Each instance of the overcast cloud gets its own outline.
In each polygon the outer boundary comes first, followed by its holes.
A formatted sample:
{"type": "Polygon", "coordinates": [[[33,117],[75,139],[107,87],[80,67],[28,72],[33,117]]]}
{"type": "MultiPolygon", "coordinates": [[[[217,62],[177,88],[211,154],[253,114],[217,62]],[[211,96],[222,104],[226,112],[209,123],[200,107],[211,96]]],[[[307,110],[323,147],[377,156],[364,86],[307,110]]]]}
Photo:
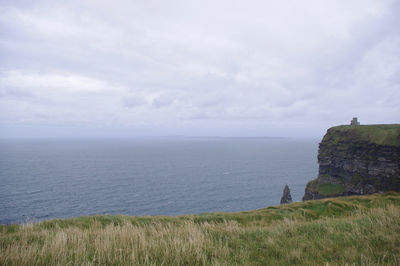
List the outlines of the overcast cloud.
{"type": "Polygon", "coordinates": [[[0,1],[0,137],[111,137],[185,135],[254,136],[322,136],[327,128],[334,125],[349,123],[353,116],[358,116],[362,123],[400,123],[400,2],[395,0],[379,0],[227,1],[89,1],[0,1]]]}

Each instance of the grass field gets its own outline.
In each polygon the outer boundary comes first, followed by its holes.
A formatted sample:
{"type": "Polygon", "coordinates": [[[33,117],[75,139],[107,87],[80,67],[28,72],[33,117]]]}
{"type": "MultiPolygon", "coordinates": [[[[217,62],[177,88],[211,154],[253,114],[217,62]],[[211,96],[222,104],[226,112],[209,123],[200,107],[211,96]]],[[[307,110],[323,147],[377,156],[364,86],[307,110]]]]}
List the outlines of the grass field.
{"type": "Polygon", "coordinates": [[[0,265],[7,265],[154,265],[322,265],[400,265],[400,193],[391,192],[366,196],[335,198],[295,203],[281,206],[275,206],[253,211],[234,213],[214,213],[173,217],[146,217],[112,216],[104,215],[53,220],[32,224],[0,226],[0,265]]]}
{"type": "Polygon", "coordinates": [[[340,141],[345,142],[361,143],[361,142],[379,145],[382,145],[398,147],[400,146],[400,124],[385,124],[379,125],[361,125],[355,126],[345,125],[333,127],[328,130],[328,134],[325,135],[323,141],[330,144],[336,144],[340,141]]]}

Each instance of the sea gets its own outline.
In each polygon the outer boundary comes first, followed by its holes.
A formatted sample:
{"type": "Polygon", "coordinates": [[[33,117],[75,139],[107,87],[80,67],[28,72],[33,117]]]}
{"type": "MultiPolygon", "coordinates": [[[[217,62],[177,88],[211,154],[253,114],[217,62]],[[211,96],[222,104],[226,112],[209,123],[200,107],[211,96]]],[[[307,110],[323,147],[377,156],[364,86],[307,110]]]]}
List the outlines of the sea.
{"type": "Polygon", "coordinates": [[[165,215],[169,216],[215,212],[234,212],[252,210],[279,204],[284,186],[288,184],[294,201],[301,201],[307,181],[317,177],[318,171],[317,156],[319,139],[261,138],[227,138],[162,137],[158,138],[114,139],[100,139],[0,140],[0,224],[28,223],[57,218],[65,218],[99,214],[144,216],[149,215],[165,215]]]}

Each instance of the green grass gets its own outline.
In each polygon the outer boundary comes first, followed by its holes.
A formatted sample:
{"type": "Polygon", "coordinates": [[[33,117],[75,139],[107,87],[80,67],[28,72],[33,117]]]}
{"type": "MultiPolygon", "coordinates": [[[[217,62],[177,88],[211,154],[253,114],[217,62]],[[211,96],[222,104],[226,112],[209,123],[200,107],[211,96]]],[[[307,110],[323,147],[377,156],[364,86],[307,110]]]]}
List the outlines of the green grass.
{"type": "Polygon", "coordinates": [[[329,144],[336,144],[340,142],[364,143],[368,143],[382,145],[400,147],[400,124],[383,124],[381,125],[363,125],[355,126],[345,125],[333,127],[328,130],[328,134],[325,135],[323,141],[329,144]]]}
{"type": "Polygon", "coordinates": [[[251,211],[232,213],[209,213],[171,217],[141,217],[100,215],[65,219],[56,219],[33,224],[0,226],[0,265],[157,265],[342,265],[397,265],[400,261],[400,193],[391,192],[383,194],[335,198],[295,203],[251,211]]]}
{"type": "Polygon", "coordinates": [[[316,179],[309,181],[307,185],[308,189],[309,189],[314,192],[317,192],[322,195],[327,196],[331,196],[338,195],[344,192],[345,190],[345,186],[342,184],[333,184],[331,183],[319,184],[318,179],[316,179]]]}
{"type": "Polygon", "coordinates": [[[327,196],[330,195],[335,195],[343,193],[345,190],[345,186],[341,184],[333,184],[328,183],[324,184],[320,184],[319,187],[319,194],[327,196]]]}

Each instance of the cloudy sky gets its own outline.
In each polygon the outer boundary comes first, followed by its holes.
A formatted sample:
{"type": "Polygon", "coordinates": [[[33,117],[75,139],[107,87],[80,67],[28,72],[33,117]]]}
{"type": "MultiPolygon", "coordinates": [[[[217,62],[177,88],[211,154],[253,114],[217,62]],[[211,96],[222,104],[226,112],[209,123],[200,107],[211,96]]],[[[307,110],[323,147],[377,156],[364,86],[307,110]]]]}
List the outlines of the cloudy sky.
{"type": "Polygon", "coordinates": [[[0,0],[0,137],[116,137],[189,135],[194,136],[256,136],[321,137],[329,126],[348,123],[353,116],[358,116],[361,123],[400,123],[400,0],[329,0],[237,1],[233,0],[209,1],[174,0],[120,1],[79,0],[73,1],[36,1],[0,0]]]}

